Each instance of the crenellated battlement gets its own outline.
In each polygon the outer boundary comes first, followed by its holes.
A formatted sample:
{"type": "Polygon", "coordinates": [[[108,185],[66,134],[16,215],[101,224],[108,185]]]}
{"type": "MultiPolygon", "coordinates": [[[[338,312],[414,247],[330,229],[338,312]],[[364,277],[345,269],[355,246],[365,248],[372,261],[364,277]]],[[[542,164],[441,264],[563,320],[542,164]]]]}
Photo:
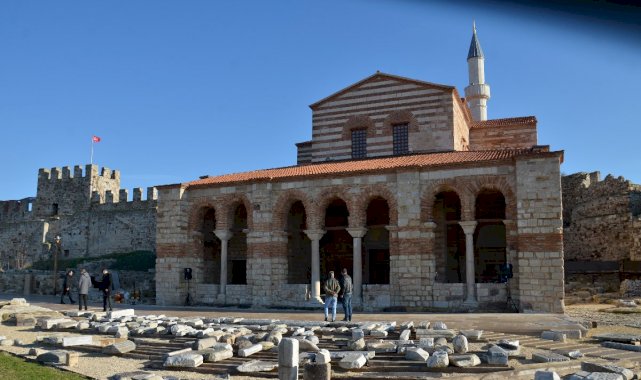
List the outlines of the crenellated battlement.
{"type": "Polygon", "coordinates": [[[30,197],[19,200],[14,200],[0,201],[0,221],[14,220],[27,219],[32,215],[33,209],[32,209],[35,199],[35,198],[30,197]]]}
{"type": "Polygon", "coordinates": [[[111,205],[124,207],[137,206],[134,208],[155,207],[158,196],[157,188],[153,187],[148,187],[146,193],[146,198],[143,200],[143,188],[133,188],[133,195],[130,200],[128,189],[120,189],[116,192],[109,190],[105,191],[103,195],[97,191],[92,191],[91,200],[92,207],[99,205],[111,205]]]}
{"type": "Polygon", "coordinates": [[[73,166],[73,172],[70,166],[47,168],[40,168],[38,174],[38,181],[52,181],[74,179],[95,177],[99,177],[110,180],[120,180],[120,170],[113,170],[107,167],[100,168],[99,165],[91,164],[89,165],[85,165],[84,170],[82,166],[78,165],[73,166]]]}

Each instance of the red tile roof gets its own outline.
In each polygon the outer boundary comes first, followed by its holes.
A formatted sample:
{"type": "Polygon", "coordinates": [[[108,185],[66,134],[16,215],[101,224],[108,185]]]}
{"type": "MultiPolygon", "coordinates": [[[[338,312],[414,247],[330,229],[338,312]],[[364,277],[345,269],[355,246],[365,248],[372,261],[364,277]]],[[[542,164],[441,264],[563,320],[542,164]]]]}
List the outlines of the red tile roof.
{"type": "Polygon", "coordinates": [[[509,118],[495,119],[483,121],[479,121],[472,123],[471,128],[478,128],[499,127],[521,125],[525,125],[532,124],[536,125],[537,121],[536,117],[532,116],[527,116],[525,117],[519,117],[509,118]]]}
{"type": "MultiPolygon", "coordinates": [[[[410,155],[335,162],[327,162],[260,170],[209,177],[189,182],[184,184],[188,187],[250,182],[258,182],[293,179],[301,177],[335,175],[346,175],[385,171],[397,169],[454,166],[469,163],[476,163],[505,160],[518,156],[533,155],[546,155],[551,154],[543,146],[530,149],[491,150],[483,151],[461,151],[410,155]]],[[[552,152],[552,154],[562,154],[562,152],[552,152]]]]}

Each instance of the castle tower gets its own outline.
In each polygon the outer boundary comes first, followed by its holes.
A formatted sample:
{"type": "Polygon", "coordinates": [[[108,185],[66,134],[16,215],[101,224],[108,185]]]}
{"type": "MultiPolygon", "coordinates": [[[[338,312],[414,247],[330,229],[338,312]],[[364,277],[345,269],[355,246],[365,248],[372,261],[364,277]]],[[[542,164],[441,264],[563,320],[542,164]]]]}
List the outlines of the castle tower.
{"type": "Polygon", "coordinates": [[[473,24],[473,34],[467,58],[469,77],[469,85],[465,89],[466,100],[471,111],[474,121],[482,121],[487,120],[487,101],[490,97],[490,89],[489,85],[485,84],[484,69],[484,55],[477,37],[475,24],[473,24]]]}

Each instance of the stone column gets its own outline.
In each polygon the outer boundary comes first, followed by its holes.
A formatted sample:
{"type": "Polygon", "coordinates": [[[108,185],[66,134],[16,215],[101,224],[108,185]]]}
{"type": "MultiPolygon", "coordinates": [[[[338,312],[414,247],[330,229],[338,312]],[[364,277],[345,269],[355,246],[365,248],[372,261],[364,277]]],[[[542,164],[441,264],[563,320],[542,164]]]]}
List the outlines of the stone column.
{"type": "Polygon", "coordinates": [[[219,294],[223,296],[226,292],[227,276],[227,270],[228,240],[232,237],[233,233],[228,230],[215,230],[214,232],[217,237],[221,240],[220,277],[220,283],[219,294]]]}
{"type": "Polygon", "coordinates": [[[362,239],[367,232],[367,228],[361,227],[355,228],[346,228],[347,232],[353,237],[353,272],[354,302],[359,304],[362,296],[362,239]]]}
{"type": "Polygon", "coordinates": [[[476,221],[461,221],[459,223],[465,233],[466,243],[466,285],[467,291],[465,303],[466,305],[473,306],[477,304],[475,292],[475,272],[474,251],[473,236],[477,223],[476,221]]]}
{"type": "Polygon", "coordinates": [[[320,297],[320,268],[319,245],[320,240],[325,233],[325,230],[304,230],[306,234],[311,241],[312,254],[311,261],[311,283],[312,299],[318,301],[322,303],[323,302],[320,297]]]}

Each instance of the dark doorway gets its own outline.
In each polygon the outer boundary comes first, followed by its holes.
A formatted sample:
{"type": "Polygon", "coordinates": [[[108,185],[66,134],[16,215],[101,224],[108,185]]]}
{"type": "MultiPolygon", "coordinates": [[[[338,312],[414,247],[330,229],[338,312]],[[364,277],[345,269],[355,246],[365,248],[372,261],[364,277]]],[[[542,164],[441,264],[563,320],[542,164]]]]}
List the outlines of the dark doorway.
{"type": "Polygon", "coordinates": [[[306,212],[303,204],[300,200],[292,204],[287,215],[287,224],[286,228],[287,236],[288,280],[288,284],[305,284],[311,282],[311,242],[304,232],[306,228],[306,212]]]}
{"type": "Polygon", "coordinates": [[[464,282],[465,270],[465,236],[459,224],[461,216],[461,204],[460,199],[456,193],[452,191],[444,191],[435,196],[433,211],[433,217],[436,224],[435,235],[435,244],[434,249],[436,265],[437,275],[436,281],[446,283],[459,283],[464,282]]]}
{"type": "Polygon", "coordinates": [[[203,283],[220,283],[220,241],[216,236],[214,232],[216,225],[216,218],[215,211],[212,207],[205,210],[202,222],[201,230],[203,247],[202,245],[203,271],[203,283]]]}
{"type": "Polygon", "coordinates": [[[367,233],[364,238],[363,244],[364,250],[367,254],[363,260],[363,284],[389,284],[390,262],[389,237],[389,232],[386,227],[389,225],[389,206],[386,200],[381,197],[375,197],[369,203],[366,212],[366,219],[367,233]]]}
{"type": "Polygon", "coordinates": [[[340,199],[334,199],[327,207],[325,211],[325,228],[326,232],[320,241],[320,274],[323,279],[327,277],[329,271],[334,271],[337,277],[342,268],[347,268],[348,272],[352,273],[353,263],[353,238],[347,231],[349,214],[346,203],[340,199]]]}
{"type": "Polygon", "coordinates": [[[247,226],[247,211],[245,205],[241,203],[236,206],[233,217],[233,222],[231,230],[233,234],[228,244],[228,282],[232,284],[247,284],[246,271],[247,249],[247,238],[246,234],[247,226]]]}
{"type": "Polygon", "coordinates": [[[476,282],[480,283],[495,282],[499,282],[499,265],[506,263],[506,233],[505,226],[503,222],[505,218],[505,198],[501,192],[494,190],[483,190],[478,194],[476,199],[475,214],[477,222],[477,227],[474,235],[475,249],[475,268],[476,282]]]}

